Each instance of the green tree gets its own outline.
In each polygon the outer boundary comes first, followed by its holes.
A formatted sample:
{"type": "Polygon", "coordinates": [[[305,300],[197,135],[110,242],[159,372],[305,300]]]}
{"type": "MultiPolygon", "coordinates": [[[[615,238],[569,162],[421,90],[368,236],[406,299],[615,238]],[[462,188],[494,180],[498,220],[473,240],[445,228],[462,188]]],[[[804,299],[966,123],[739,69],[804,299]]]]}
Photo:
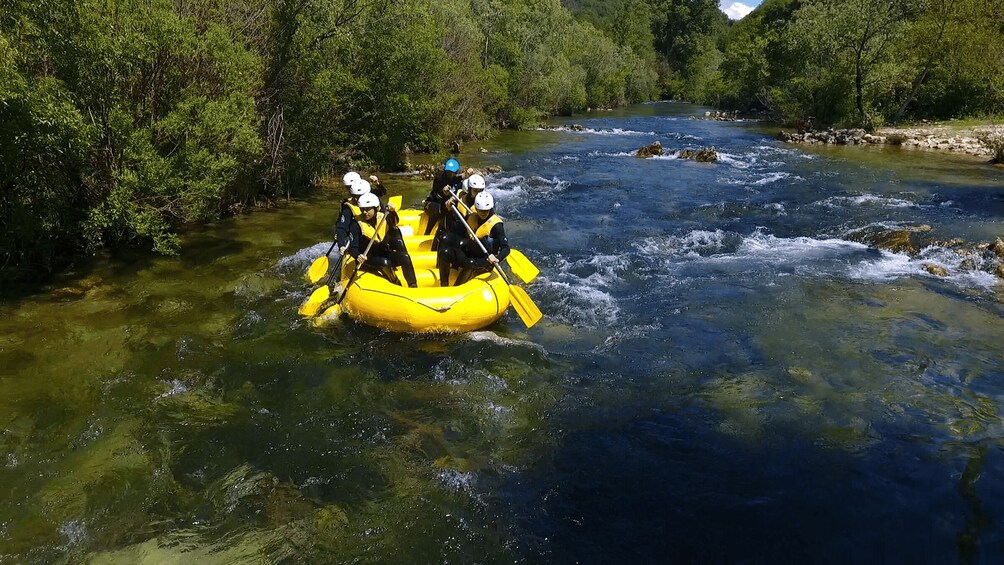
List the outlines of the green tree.
{"type": "Polygon", "coordinates": [[[806,0],[796,14],[795,21],[789,29],[791,42],[807,42],[810,55],[818,65],[837,70],[830,83],[834,87],[844,82],[840,72],[850,72],[858,123],[873,128],[875,119],[868,111],[868,89],[878,90],[897,79],[896,75],[903,72],[902,66],[895,63],[893,46],[903,34],[905,22],[917,9],[915,0],[806,0]]]}

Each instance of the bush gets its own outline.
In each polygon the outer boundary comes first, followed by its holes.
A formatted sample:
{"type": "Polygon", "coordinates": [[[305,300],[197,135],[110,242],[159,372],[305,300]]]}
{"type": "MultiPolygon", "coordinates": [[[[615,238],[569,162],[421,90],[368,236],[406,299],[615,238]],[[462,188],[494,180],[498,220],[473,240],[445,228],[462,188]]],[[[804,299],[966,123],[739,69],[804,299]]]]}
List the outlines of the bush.
{"type": "Polygon", "coordinates": [[[992,163],[1004,163],[1004,126],[998,126],[987,130],[979,131],[976,136],[980,142],[991,151],[992,159],[992,163]]]}
{"type": "Polygon", "coordinates": [[[907,140],[907,136],[903,134],[899,133],[894,133],[887,136],[886,140],[887,144],[892,145],[898,146],[903,144],[907,140]]]}

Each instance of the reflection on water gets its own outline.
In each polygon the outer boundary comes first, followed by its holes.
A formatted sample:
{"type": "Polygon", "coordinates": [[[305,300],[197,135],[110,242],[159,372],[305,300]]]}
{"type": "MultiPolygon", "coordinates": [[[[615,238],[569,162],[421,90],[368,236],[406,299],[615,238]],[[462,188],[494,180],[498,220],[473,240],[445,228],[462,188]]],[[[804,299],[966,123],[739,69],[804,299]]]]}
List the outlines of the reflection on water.
{"type": "MultiPolygon", "coordinates": [[[[488,177],[514,245],[543,271],[527,289],[546,317],[528,331],[511,312],[493,327],[466,335],[414,336],[387,334],[346,320],[318,330],[294,314],[308,292],[302,273],[329,245],[341,188],[328,186],[310,200],[193,230],[179,259],[133,255],[100,258],[35,293],[0,302],[0,560],[18,562],[430,562],[793,561],[997,561],[1004,553],[1000,523],[1004,518],[1004,374],[1000,367],[1002,291],[989,263],[966,271],[952,249],[932,247],[916,257],[872,248],[848,235],[877,226],[929,226],[937,239],[987,243],[1001,234],[1002,173],[971,159],[894,149],[786,147],[752,125],[687,119],[704,110],[681,104],[655,104],[575,118],[584,128],[504,133],[480,152],[460,156],[464,166],[502,165],[507,171],[488,177]],[[657,139],[670,151],[715,145],[722,160],[714,166],[676,159],[638,160],[631,152],[657,139]],[[939,278],[923,269],[932,260],[951,269],[939,278]]],[[[428,183],[395,175],[385,182],[414,206],[424,197],[428,183]]]]}

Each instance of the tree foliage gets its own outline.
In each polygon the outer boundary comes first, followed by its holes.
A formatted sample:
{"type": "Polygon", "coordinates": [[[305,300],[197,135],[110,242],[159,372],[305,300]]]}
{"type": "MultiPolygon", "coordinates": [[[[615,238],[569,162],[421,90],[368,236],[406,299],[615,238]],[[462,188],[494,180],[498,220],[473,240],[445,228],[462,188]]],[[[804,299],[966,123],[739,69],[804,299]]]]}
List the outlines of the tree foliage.
{"type": "Polygon", "coordinates": [[[768,0],[729,32],[720,72],[722,77],[720,99],[735,109],[765,109],[786,120],[794,121],[814,115],[820,123],[871,126],[907,119],[979,116],[1004,113],[1004,11],[983,0],[768,0]]]}
{"type": "Polygon", "coordinates": [[[0,12],[0,222],[0,279],[49,271],[79,252],[123,245],[141,245],[166,254],[178,251],[178,226],[202,222],[309,189],[324,175],[353,166],[399,167],[408,151],[438,151],[453,141],[487,136],[496,128],[532,126],[547,116],[672,96],[731,108],[766,110],[788,121],[815,115],[820,122],[872,125],[899,119],[1004,113],[1004,11],[983,0],[767,0],[742,22],[730,24],[713,0],[166,0],[7,0],[0,12]]]}
{"type": "Polygon", "coordinates": [[[8,0],[0,14],[0,127],[5,134],[0,149],[0,279],[49,271],[74,254],[104,247],[143,245],[165,254],[178,251],[177,227],[190,222],[209,221],[264,201],[289,197],[313,186],[325,173],[351,166],[397,166],[409,150],[437,151],[450,141],[488,135],[494,128],[533,125],[548,115],[651,99],[659,95],[649,0],[630,0],[610,6],[614,25],[598,28],[574,15],[557,0],[203,0],[180,2],[169,0],[8,0]]]}

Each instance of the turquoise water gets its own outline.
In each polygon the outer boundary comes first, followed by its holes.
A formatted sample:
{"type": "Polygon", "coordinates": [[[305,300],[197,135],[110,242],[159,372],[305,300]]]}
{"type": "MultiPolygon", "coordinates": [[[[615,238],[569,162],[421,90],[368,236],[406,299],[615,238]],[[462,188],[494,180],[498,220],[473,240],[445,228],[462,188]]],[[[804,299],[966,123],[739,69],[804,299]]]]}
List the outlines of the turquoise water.
{"type": "MultiPolygon", "coordinates": [[[[0,562],[398,562],[876,561],[997,562],[1004,556],[1004,419],[1002,287],[986,260],[971,269],[954,246],[934,243],[911,255],[868,247],[856,233],[925,227],[930,240],[962,239],[971,249],[1004,234],[1004,173],[971,158],[888,148],[786,146],[757,124],[695,120],[704,108],[664,103],[574,117],[586,130],[507,132],[460,155],[463,166],[501,165],[505,172],[487,177],[513,244],[542,269],[526,289],[546,318],[528,331],[513,312],[482,332],[440,336],[393,335],[345,320],[322,329],[303,322],[294,312],[310,291],[301,278],[308,264],[328,248],[341,188],[325,187],[309,200],[192,230],[179,258],[124,255],[95,259],[45,289],[0,301],[0,562]],[[630,152],[657,139],[669,150],[715,146],[721,159],[713,165],[666,157],[639,161],[630,152]],[[947,278],[929,274],[927,262],[948,268],[947,278]]],[[[388,176],[389,190],[417,205],[429,183],[388,176]]]]}

